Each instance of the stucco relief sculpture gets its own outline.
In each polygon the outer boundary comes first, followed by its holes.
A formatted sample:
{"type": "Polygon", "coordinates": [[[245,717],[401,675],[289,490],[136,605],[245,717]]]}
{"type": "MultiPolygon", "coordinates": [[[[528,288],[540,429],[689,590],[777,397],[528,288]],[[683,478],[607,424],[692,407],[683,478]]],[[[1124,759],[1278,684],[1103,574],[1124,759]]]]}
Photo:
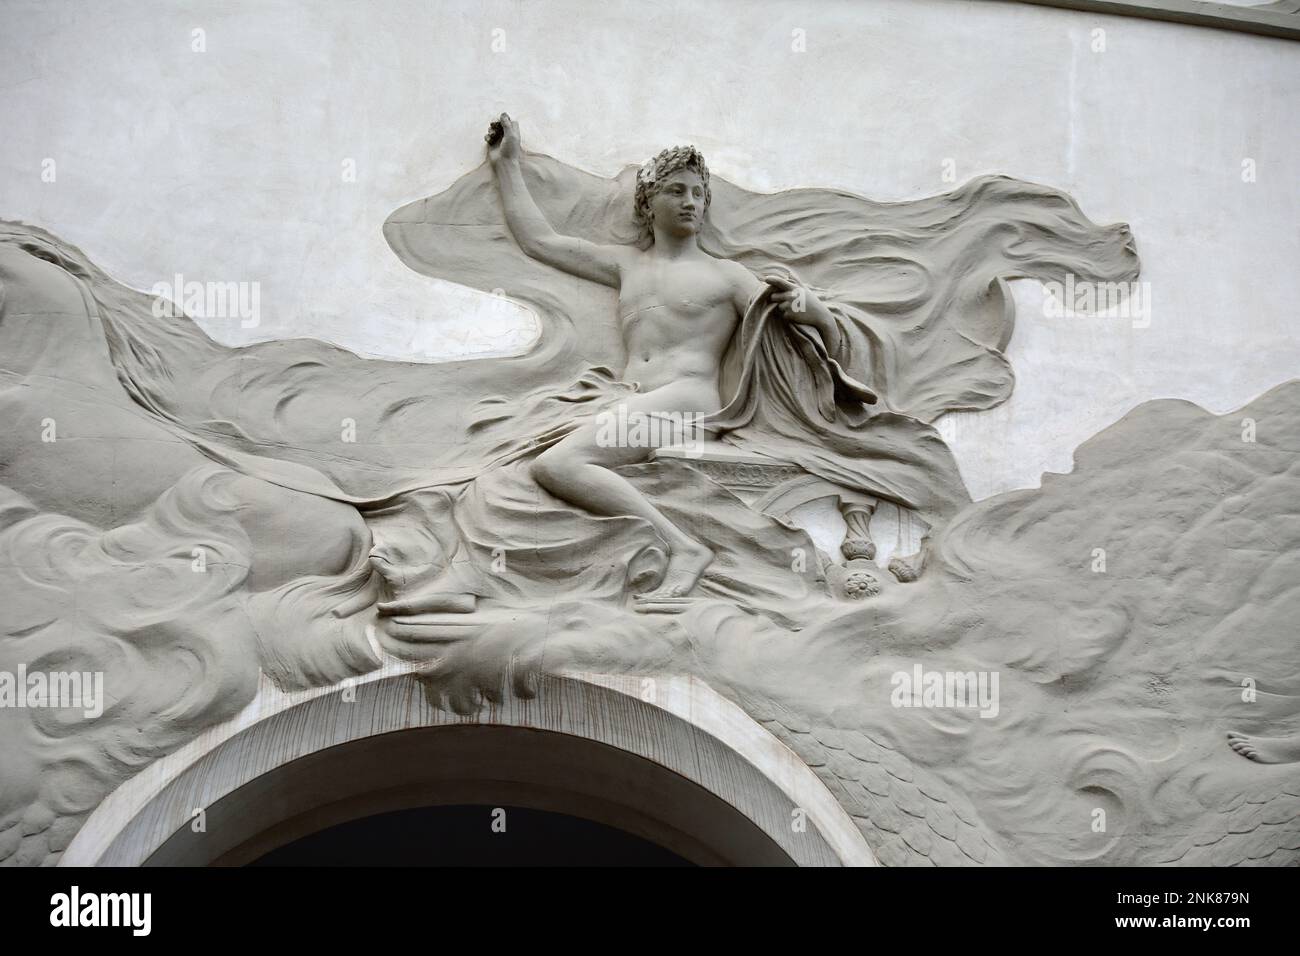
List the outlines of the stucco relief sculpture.
{"type": "MultiPolygon", "coordinates": [[[[932,429],[909,415],[871,412],[878,396],[854,375],[869,375],[872,350],[868,321],[849,304],[827,304],[775,262],[760,277],[737,261],[710,255],[699,244],[712,194],[705,160],[692,146],[666,150],[637,171],[632,212],[637,242],[600,241],[557,232],[535,200],[523,175],[518,128],[503,114],[490,135],[489,155],[510,237],[533,262],[615,291],[609,315],[591,317],[619,335],[616,372],[606,384],[593,384],[573,413],[544,432],[528,434],[540,417],[530,409],[495,428],[524,466],[510,471],[510,490],[496,493],[497,500],[528,496],[533,483],[566,507],[556,516],[555,531],[566,541],[581,539],[593,549],[617,548],[631,573],[624,585],[640,611],[674,610],[689,597],[718,554],[686,529],[693,517],[670,518],[664,509],[686,512],[690,506],[645,493],[617,469],[647,463],[666,447],[691,459],[717,460],[711,448],[748,450],[774,468],[786,468],[923,511],[932,520],[968,500],[950,454],[932,429]],[[615,532],[588,517],[634,519],[615,532]]],[[[457,582],[453,567],[412,589],[380,548],[378,566],[396,593],[380,610],[400,617],[469,607],[483,592],[457,582]]],[[[518,554],[518,541],[503,536],[495,547],[518,554]]],[[[762,465],[731,464],[737,477],[762,465]]],[[[539,402],[554,400],[553,390],[539,393],[539,402]]],[[[738,587],[745,588],[745,574],[734,574],[738,587]]]]}
{"type": "Polygon", "coordinates": [[[0,225],[0,402],[9,425],[0,448],[0,593],[4,607],[0,669],[103,671],[113,703],[94,719],[54,709],[1,709],[0,859],[23,864],[55,860],[88,813],[122,779],[248,704],[263,672],[285,689],[326,685],[379,667],[384,653],[431,663],[429,693],[456,709],[555,669],[697,674],[741,704],[815,768],[885,863],[1293,863],[1300,852],[1300,778],[1295,761],[1297,646],[1285,625],[1300,608],[1293,566],[1300,531],[1280,520],[1296,497],[1297,383],[1277,387],[1241,412],[1257,423],[1258,441],[1242,443],[1238,421],[1176,400],[1146,403],[1080,448],[1073,473],[974,504],[933,421],[948,412],[988,410],[1009,398],[1015,380],[1005,353],[1016,319],[1006,280],[1129,282],[1139,271],[1128,227],[1096,225],[1061,191],[1003,177],[983,176],[939,197],[887,204],[821,188],[757,195],[711,175],[699,151],[679,146],[607,180],[523,150],[517,125],[503,115],[488,135],[488,161],[439,194],[398,209],[383,227],[392,250],[413,270],[526,302],[542,319],[541,337],[524,355],[427,365],[368,360],[310,338],[224,348],[185,317],[158,319],[153,296],[121,286],[70,244],[27,224],[0,225]],[[847,528],[839,556],[821,552],[788,513],[814,499],[834,500],[847,528]],[[925,533],[921,550],[880,567],[871,523],[886,509],[925,533]],[[931,706],[929,674],[981,675],[973,706],[931,706]],[[1110,557],[1104,574],[1089,566],[1098,547],[1110,557]]]}

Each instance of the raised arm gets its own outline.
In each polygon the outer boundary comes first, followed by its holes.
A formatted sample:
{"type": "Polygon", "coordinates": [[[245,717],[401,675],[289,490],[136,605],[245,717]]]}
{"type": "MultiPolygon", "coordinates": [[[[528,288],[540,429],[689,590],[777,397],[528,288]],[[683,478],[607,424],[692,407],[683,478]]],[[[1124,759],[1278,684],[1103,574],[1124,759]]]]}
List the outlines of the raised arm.
{"type": "Polygon", "coordinates": [[[527,189],[520,166],[521,145],[518,126],[504,112],[485,138],[488,143],[488,158],[493,168],[501,195],[508,227],[524,254],[568,273],[616,288],[620,285],[620,265],[631,252],[623,247],[596,244],[586,240],[557,233],[547,220],[527,189]]]}

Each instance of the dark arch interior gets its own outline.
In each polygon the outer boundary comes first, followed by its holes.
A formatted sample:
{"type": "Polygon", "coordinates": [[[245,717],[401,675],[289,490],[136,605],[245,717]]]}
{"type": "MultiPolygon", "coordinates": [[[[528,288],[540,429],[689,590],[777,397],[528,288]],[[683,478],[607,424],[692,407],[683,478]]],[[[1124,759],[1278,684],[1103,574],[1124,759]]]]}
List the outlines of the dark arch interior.
{"type": "MultiPolygon", "coordinates": [[[[728,801],[655,762],[625,750],[570,734],[511,726],[466,724],[398,730],[324,748],[259,774],[205,808],[204,826],[182,825],[146,860],[146,865],[326,865],[361,862],[377,865],[572,865],[667,864],[788,866],[795,862],[767,833],[728,801]],[[491,831],[491,811],[498,806],[507,810],[506,833],[491,831]]],[[[746,766],[737,759],[728,771],[739,776],[746,766]]]]}
{"type": "Polygon", "coordinates": [[[452,805],[414,808],[372,815],[320,830],[278,848],[248,864],[254,866],[453,866],[457,867],[524,866],[692,866],[688,860],[648,840],[608,825],[563,813],[516,806],[452,805]]]}

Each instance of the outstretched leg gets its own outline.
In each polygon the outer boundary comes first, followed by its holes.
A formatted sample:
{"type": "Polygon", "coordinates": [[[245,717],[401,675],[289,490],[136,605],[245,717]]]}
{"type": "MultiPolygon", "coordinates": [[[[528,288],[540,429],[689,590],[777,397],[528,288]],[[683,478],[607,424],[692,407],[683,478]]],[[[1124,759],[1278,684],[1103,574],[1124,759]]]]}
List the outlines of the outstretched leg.
{"type": "MultiPolygon", "coordinates": [[[[655,591],[638,597],[650,600],[681,597],[689,593],[714,557],[712,551],[677,527],[626,479],[610,469],[623,465],[646,461],[655,448],[649,443],[632,445],[599,441],[602,430],[592,420],[538,457],[531,470],[536,481],[547,491],[566,502],[603,516],[637,516],[649,522],[667,547],[669,560],[663,580],[655,591]]],[[[643,396],[638,404],[629,403],[629,414],[638,414],[651,396],[643,396]]]]}

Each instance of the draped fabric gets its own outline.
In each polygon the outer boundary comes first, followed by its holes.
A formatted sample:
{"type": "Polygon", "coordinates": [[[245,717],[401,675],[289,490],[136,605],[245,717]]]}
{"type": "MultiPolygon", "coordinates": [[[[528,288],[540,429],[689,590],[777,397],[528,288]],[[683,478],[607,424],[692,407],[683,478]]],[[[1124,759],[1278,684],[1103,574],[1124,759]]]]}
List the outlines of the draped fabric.
{"type": "Polygon", "coordinates": [[[934,428],[915,419],[875,408],[879,398],[854,375],[870,371],[871,342],[848,308],[831,306],[839,330],[832,355],[818,334],[785,319],[771,299],[771,287],[765,287],[750,304],[724,361],[723,394],[732,396],[724,408],[703,424],[726,442],[759,455],[793,463],[837,485],[882,497],[920,512],[933,524],[970,501],[950,452],[934,428]]]}
{"type": "MultiPolygon", "coordinates": [[[[539,340],[521,356],[425,364],[364,359],[333,345],[309,339],[280,340],[231,349],[214,342],[187,316],[158,317],[153,296],[123,287],[70,245],[25,224],[0,224],[0,239],[52,261],[79,279],[101,325],[117,377],[133,401],[168,429],[226,466],[282,486],[355,504],[398,554],[427,550],[426,563],[444,562],[474,534],[472,514],[505,525],[481,536],[519,542],[550,526],[570,554],[595,554],[611,524],[547,496],[531,482],[523,462],[635,387],[618,380],[624,357],[616,324],[614,291],[560,273],[524,256],[508,233],[490,170],[482,165],[439,194],[401,207],[384,225],[385,236],[400,259],[416,271],[486,291],[498,290],[536,310],[542,322],[539,340]],[[418,511],[444,527],[413,541],[410,516],[418,511]],[[493,484],[515,508],[492,516],[483,490],[493,484]],[[340,442],[339,426],[351,421],[358,440],[340,442]]],[[[712,209],[700,245],[710,254],[737,260],[758,274],[777,268],[795,275],[831,306],[841,332],[833,355],[816,334],[779,319],[765,295],[751,303],[722,368],[723,393],[730,400],[712,423],[719,439],[917,510],[931,522],[943,519],[969,500],[950,453],[929,422],[947,411],[989,408],[1008,398],[1014,379],[1003,353],[1014,319],[1002,282],[1012,276],[1121,282],[1136,276],[1137,262],[1126,226],[1095,226],[1061,192],[1003,177],[981,177],[947,194],[904,203],[878,203],[831,189],[799,189],[771,195],[753,194],[714,176],[712,209]]],[[[634,168],[606,180],[542,156],[528,155],[523,170],[533,196],[558,231],[600,242],[637,242],[631,202],[634,168]]],[[[699,478],[673,478],[663,493],[715,499],[699,478]]],[[[689,501],[656,501],[689,519],[689,501]]],[[[621,559],[645,546],[641,541],[616,550],[621,559]]]]}

